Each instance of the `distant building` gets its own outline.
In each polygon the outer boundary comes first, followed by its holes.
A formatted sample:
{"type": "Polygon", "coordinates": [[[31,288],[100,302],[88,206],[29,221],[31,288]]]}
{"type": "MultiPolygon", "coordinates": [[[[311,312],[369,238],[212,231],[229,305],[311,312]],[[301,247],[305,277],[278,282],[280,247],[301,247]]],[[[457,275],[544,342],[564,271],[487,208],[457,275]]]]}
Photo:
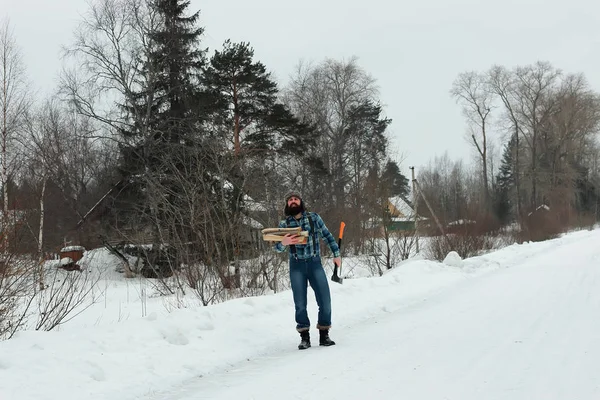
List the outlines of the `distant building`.
{"type": "MultiPolygon", "coordinates": [[[[415,229],[415,212],[413,206],[408,200],[401,196],[389,197],[387,207],[391,220],[388,229],[394,231],[411,231],[415,229]]],[[[423,220],[426,218],[419,216],[419,220],[423,220]]]]}

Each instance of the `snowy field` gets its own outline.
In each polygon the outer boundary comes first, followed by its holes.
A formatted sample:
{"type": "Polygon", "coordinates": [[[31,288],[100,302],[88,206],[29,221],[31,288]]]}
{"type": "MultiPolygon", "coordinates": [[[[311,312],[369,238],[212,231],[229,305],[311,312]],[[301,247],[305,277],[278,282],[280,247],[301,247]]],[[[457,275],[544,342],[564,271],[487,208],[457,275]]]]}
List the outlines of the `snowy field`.
{"type": "MultiPolygon", "coordinates": [[[[0,342],[0,400],[101,400],[296,399],[329,399],[534,400],[600,400],[600,230],[575,232],[547,242],[513,245],[483,256],[441,263],[418,259],[407,260],[380,277],[354,277],[341,285],[331,282],[334,326],[330,335],[337,345],[326,349],[318,346],[317,329],[313,329],[313,348],[297,351],[299,339],[295,326],[291,292],[237,299],[204,308],[191,299],[155,298],[143,280],[126,280],[112,269],[100,251],[94,254],[95,268],[105,273],[98,287],[100,301],[54,332],[20,332],[11,340],[0,342]]],[[[316,304],[309,288],[309,314],[316,323],[316,304]]]]}

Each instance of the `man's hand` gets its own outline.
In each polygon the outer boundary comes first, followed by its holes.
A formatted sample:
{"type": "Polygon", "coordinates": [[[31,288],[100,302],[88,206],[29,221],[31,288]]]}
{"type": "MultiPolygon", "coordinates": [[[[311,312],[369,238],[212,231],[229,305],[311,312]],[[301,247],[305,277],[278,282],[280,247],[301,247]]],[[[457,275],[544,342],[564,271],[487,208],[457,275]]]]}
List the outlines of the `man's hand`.
{"type": "Polygon", "coordinates": [[[337,268],[341,268],[341,257],[336,257],[333,259],[334,263],[339,267],[337,268]]]}
{"type": "Polygon", "coordinates": [[[281,242],[284,246],[293,245],[300,243],[300,236],[296,234],[286,234],[283,238],[281,242]]]}

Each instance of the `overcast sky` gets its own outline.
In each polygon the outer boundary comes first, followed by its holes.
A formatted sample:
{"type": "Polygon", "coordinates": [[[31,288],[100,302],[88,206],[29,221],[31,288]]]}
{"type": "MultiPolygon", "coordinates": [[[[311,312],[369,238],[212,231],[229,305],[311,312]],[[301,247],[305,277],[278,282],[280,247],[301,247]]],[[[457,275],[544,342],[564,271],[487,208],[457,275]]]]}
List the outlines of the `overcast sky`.
{"type": "MultiPolygon", "coordinates": [[[[600,14],[600,4],[595,0],[415,0],[410,2],[393,0],[312,0],[293,1],[271,0],[191,0],[190,11],[201,10],[201,23],[206,29],[203,45],[212,51],[220,47],[225,39],[249,42],[255,49],[256,58],[264,63],[276,76],[279,83],[285,85],[299,59],[320,61],[327,57],[345,60],[357,55],[359,64],[377,80],[386,115],[393,120],[390,131],[403,173],[410,175],[409,166],[419,167],[447,151],[451,158],[469,161],[474,151],[465,139],[465,122],[460,110],[448,93],[453,80],[462,71],[487,69],[494,63],[509,67],[545,60],[567,72],[584,72],[595,90],[600,90],[600,14]]],[[[75,26],[87,7],[84,0],[0,0],[0,18],[9,16],[34,85],[46,93],[54,88],[61,63],[59,56],[60,46],[70,43],[75,26]]]]}

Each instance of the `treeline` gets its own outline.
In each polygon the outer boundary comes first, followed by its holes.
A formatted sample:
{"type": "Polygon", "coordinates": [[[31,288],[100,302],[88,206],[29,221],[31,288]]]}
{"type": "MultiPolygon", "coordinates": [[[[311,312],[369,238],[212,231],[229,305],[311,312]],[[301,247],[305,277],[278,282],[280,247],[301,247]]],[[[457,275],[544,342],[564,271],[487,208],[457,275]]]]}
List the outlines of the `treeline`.
{"type": "Polygon", "coordinates": [[[390,155],[387,130],[391,122],[379,102],[376,80],[358,65],[357,60],[325,60],[311,65],[301,64],[284,87],[275,82],[267,66],[257,60],[250,43],[226,41],[221,48],[211,51],[202,44],[203,30],[198,11],[189,9],[189,2],[166,0],[100,0],[93,2],[75,32],[73,42],[65,45],[65,68],[53,97],[34,101],[17,43],[8,23],[3,24],[3,45],[13,56],[4,59],[3,70],[19,71],[19,75],[4,77],[13,93],[4,93],[2,179],[5,231],[12,229],[3,246],[17,252],[54,252],[69,242],[91,248],[104,245],[117,248],[122,243],[169,245],[177,256],[176,264],[209,266],[225,284],[239,285],[239,261],[256,249],[256,223],[274,227],[282,216],[282,195],[291,188],[302,191],[309,204],[323,216],[334,233],[342,217],[351,228],[346,231],[347,248],[360,249],[371,220],[386,205],[381,201],[394,192],[407,192],[407,181],[390,155]]]}
{"type": "MultiPolygon", "coordinates": [[[[468,136],[477,156],[474,170],[462,160],[452,161],[446,156],[440,156],[419,174],[420,185],[441,219],[447,223],[459,221],[472,221],[472,229],[492,231],[514,223],[523,240],[543,239],[575,226],[590,226],[598,220],[599,188],[599,151],[597,137],[600,120],[600,95],[593,90],[583,74],[566,73],[546,62],[537,62],[531,65],[517,66],[511,69],[496,65],[485,71],[461,72],[453,83],[450,92],[460,105],[467,122],[468,136]]],[[[423,203],[419,208],[428,214],[427,209],[423,203]]]]}
{"type": "MultiPolygon", "coordinates": [[[[123,243],[170,244],[180,263],[209,265],[225,283],[239,280],[239,262],[251,252],[261,253],[256,223],[273,227],[282,216],[281,196],[290,188],[299,189],[334,231],[343,217],[347,224],[346,249],[362,253],[370,236],[389,221],[386,199],[399,194],[411,201],[410,184],[390,154],[388,129],[391,123],[380,103],[376,79],[360,67],[357,60],[325,60],[312,64],[301,64],[283,87],[274,80],[267,66],[257,60],[250,43],[226,41],[220,49],[210,50],[203,46],[203,29],[198,10],[189,10],[189,2],[158,0],[100,0],[93,2],[65,49],[65,67],[55,94],[48,99],[35,99],[15,37],[8,23],[2,24],[3,73],[1,170],[4,248],[16,252],[45,254],[70,243],[91,247],[123,243]]],[[[559,223],[555,230],[597,220],[598,178],[596,136],[599,118],[598,95],[581,74],[566,74],[545,62],[511,68],[496,65],[485,71],[460,73],[450,90],[464,112],[476,157],[476,168],[438,155],[428,167],[416,169],[418,185],[430,204],[416,196],[419,215],[439,218],[443,229],[458,221],[476,221],[479,230],[494,231],[514,223],[528,231],[536,214],[559,223]]],[[[432,222],[432,233],[439,230],[432,222]]]]}

